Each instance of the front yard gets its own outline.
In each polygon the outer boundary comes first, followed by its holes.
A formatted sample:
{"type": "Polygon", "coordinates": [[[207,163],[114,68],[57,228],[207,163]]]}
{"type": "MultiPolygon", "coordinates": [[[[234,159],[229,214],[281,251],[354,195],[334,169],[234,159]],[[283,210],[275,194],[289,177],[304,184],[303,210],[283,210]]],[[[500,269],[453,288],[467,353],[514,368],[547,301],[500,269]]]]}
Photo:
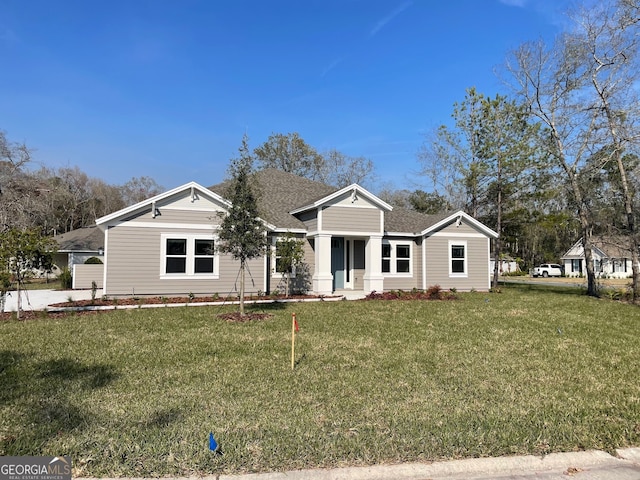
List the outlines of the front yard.
{"type": "Polygon", "coordinates": [[[108,476],[149,476],[247,472],[529,453],[537,454],[595,448],[607,450],[640,443],[640,308],[581,296],[578,289],[556,289],[520,285],[502,287],[502,294],[458,293],[459,301],[356,301],[264,305],[257,307],[274,315],[261,322],[230,323],[216,317],[233,307],[197,307],[119,310],[108,313],[0,323],[0,455],[72,455],[75,475],[108,476]],[[295,311],[300,327],[296,345],[296,369],[290,367],[291,315],[295,311]],[[222,449],[221,456],[208,450],[208,432],[213,432],[222,449]]]}

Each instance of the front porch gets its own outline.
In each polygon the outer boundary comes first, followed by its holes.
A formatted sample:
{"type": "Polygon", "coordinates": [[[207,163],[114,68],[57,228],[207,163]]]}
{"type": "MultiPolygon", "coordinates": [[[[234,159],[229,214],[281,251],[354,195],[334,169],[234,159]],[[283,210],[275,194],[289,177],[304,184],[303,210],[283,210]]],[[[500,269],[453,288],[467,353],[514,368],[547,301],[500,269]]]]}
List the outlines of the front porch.
{"type": "Polygon", "coordinates": [[[314,293],[328,295],[340,292],[346,292],[360,299],[370,292],[383,290],[383,278],[381,270],[382,235],[358,236],[339,236],[327,234],[316,234],[314,240],[315,270],[312,281],[314,293]]]}

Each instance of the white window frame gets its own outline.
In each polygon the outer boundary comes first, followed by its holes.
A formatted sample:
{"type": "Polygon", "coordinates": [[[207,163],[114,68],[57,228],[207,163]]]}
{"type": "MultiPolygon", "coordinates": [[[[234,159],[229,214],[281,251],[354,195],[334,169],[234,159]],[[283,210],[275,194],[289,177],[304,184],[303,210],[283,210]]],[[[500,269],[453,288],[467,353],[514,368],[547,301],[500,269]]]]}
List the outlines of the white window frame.
{"type": "Polygon", "coordinates": [[[448,258],[449,260],[448,265],[449,273],[449,277],[456,278],[468,278],[468,268],[469,258],[467,240],[449,240],[448,245],[448,258]],[[454,259],[452,253],[453,247],[458,247],[460,246],[464,248],[464,255],[463,259],[457,258],[454,260],[463,260],[464,264],[464,272],[453,272],[453,267],[452,263],[454,259]]]}
{"type": "Polygon", "coordinates": [[[195,234],[173,233],[162,233],[161,238],[160,265],[160,279],[169,279],[173,280],[180,279],[190,280],[197,279],[219,279],[219,255],[216,251],[211,257],[213,258],[213,273],[195,273],[195,240],[213,240],[215,249],[218,237],[209,233],[195,234]],[[166,264],[167,254],[166,247],[168,239],[186,240],[186,273],[166,273],[166,264]]]}
{"type": "Polygon", "coordinates": [[[400,278],[400,277],[407,278],[413,278],[414,247],[414,242],[410,240],[401,240],[385,239],[382,241],[382,245],[386,244],[390,245],[390,257],[380,257],[380,263],[384,259],[390,259],[390,272],[382,272],[382,276],[386,276],[400,278]],[[409,249],[409,258],[397,258],[397,248],[399,244],[403,246],[408,245],[409,249]],[[409,260],[409,272],[397,272],[397,260],[409,260]]]}

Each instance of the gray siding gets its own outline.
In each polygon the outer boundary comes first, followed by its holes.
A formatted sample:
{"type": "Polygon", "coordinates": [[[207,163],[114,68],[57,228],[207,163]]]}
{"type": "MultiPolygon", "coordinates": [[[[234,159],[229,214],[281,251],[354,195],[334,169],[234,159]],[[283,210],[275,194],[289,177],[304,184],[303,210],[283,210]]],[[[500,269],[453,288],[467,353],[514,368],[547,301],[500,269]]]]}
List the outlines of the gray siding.
{"type": "Polygon", "coordinates": [[[412,269],[413,273],[412,277],[396,277],[385,274],[384,281],[384,291],[397,290],[403,290],[422,289],[422,246],[420,240],[392,238],[394,240],[405,240],[412,243],[412,269]]]}
{"type": "Polygon", "coordinates": [[[218,225],[222,222],[216,211],[188,210],[161,209],[160,214],[153,218],[150,208],[148,211],[134,216],[128,217],[125,221],[135,221],[141,223],[147,223],[151,225],[156,224],[199,224],[204,226],[211,225],[218,225]]]}
{"type": "Polygon", "coordinates": [[[316,231],[318,227],[317,214],[317,209],[312,211],[302,213],[304,214],[299,215],[299,219],[303,222],[308,232],[316,231]]]}
{"type": "MultiPolygon", "coordinates": [[[[161,235],[165,233],[210,235],[212,231],[187,229],[139,228],[122,225],[109,229],[107,236],[108,247],[107,272],[105,295],[184,295],[190,293],[200,295],[237,293],[239,286],[236,280],[240,264],[227,255],[221,255],[219,262],[219,279],[160,279],[163,258],[161,256],[161,235]]],[[[246,289],[247,294],[265,290],[264,257],[249,261],[248,267],[252,278],[247,278],[246,289]]]]}
{"type": "Polygon", "coordinates": [[[88,289],[92,288],[92,282],[95,282],[97,288],[103,288],[104,268],[104,264],[78,264],[73,266],[73,289],[88,289]]]}
{"type": "Polygon", "coordinates": [[[332,206],[323,210],[322,215],[322,230],[326,231],[341,232],[381,232],[381,221],[380,210],[371,208],[360,208],[348,207],[332,206]]]}
{"type": "Polygon", "coordinates": [[[434,285],[439,285],[444,289],[456,288],[461,291],[467,291],[473,289],[486,291],[489,287],[489,239],[485,237],[458,237],[434,236],[426,238],[426,272],[427,288],[434,285]],[[467,245],[466,257],[467,265],[467,277],[452,277],[449,273],[449,240],[460,241],[465,241],[467,245]]]}

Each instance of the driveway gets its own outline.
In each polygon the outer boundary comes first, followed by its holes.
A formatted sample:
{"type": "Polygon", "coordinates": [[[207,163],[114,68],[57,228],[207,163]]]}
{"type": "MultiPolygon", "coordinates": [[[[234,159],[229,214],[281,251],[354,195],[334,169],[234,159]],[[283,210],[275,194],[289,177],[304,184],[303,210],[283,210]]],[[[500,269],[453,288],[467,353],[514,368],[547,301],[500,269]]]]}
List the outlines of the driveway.
{"type": "MultiPolygon", "coordinates": [[[[29,311],[46,310],[50,305],[62,302],[91,299],[91,290],[55,290],[21,290],[20,294],[22,302],[22,311],[29,311]]],[[[4,307],[4,312],[13,312],[17,311],[18,295],[17,291],[9,291],[7,295],[4,307]]],[[[96,292],[96,298],[102,298],[103,292],[99,288],[96,292]]]]}

